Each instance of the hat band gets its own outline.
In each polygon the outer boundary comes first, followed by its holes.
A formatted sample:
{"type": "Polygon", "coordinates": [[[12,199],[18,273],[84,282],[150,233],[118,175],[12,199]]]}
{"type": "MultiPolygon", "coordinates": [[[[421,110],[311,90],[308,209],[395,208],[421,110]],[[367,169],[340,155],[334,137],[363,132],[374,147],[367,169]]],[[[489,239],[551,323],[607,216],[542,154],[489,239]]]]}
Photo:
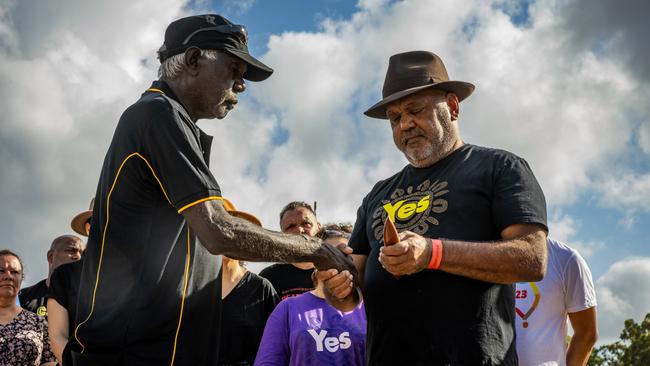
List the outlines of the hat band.
{"type": "Polygon", "coordinates": [[[436,82],[431,76],[427,75],[417,75],[419,76],[402,77],[398,78],[394,78],[385,82],[382,92],[384,98],[388,96],[411,88],[432,84],[436,82]]]}

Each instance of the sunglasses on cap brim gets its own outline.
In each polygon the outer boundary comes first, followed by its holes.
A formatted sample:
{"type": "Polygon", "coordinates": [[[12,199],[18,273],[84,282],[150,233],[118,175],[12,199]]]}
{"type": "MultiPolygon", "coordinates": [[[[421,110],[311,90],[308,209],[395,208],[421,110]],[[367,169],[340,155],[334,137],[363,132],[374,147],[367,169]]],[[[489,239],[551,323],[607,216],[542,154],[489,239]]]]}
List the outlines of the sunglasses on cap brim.
{"type": "Polygon", "coordinates": [[[216,26],[198,29],[187,36],[182,43],[183,46],[187,45],[190,40],[197,34],[202,32],[211,31],[215,31],[219,33],[233,35],[238,38],[241,43],[247,43],[248,37],[246,28],[242,25],[230,24],[216,26]]]}

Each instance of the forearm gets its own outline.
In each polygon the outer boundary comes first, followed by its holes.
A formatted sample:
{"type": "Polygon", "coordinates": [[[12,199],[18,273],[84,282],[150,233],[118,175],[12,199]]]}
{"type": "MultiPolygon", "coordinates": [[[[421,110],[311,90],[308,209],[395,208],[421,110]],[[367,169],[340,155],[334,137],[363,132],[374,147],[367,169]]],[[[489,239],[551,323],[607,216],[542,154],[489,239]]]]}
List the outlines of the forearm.
{"type": "Polygon", "coordinates": [[[443,239],[443,258],[439,269],[446,272],[487,282],[507,284],[518,282],[535,282],[541,280],[545,272],[547,256],[546,249],[546,235],[544,231],[540,230],[521,237],[494,242],[467,242],[443,239]]]}
{"type": "Polygon", "coordinates": [[[62,364],[62,354],[65,347],[68,341],[68,337],[60,333],[56,334],[50,334],[50,339],[52,351],[60,364],[62,364]]]}
{"type": "Polygon", "coordinates": [[[583,366],[587,364],[588,359],[597,338],[594,336],[583,334],[574,334],[571,339],[567,352],[566,361],[567,366],[583,366]]]}
{"type": "Polygon", "coordinates": [[[69,330],[68,313],[67,309],[60,305],[53,297],[47,300],[48,322],[48,328],[49,342],[51,346],[51,349],[59,363],[62,363],[62,353],[69,339],[69,330]]]}
{"type": "Polygon", "coordinates": [[[566,360],[568,366],[582,366],[586,364],[592,349],[598,337],[597,316],[596,307],[594,306],[586,309],[568,314],[569,319],[574,332],[568,348],[566,360]]]}
{"type": "Polygon", "coordinates": [[[321,247],[321,240],[305,236],[287,234],[266,230],[245,220],[228,216],[226,220],[224,215],[228,215],[222,207],[207,204],[192,207],[186,216],[191,227],[197,234],[202,244],[213,254],[222,254],[232,258],[253,262],[262,261],[293,263],[298,262],[314,262],[321,258],[319,251],[321,247]]]}

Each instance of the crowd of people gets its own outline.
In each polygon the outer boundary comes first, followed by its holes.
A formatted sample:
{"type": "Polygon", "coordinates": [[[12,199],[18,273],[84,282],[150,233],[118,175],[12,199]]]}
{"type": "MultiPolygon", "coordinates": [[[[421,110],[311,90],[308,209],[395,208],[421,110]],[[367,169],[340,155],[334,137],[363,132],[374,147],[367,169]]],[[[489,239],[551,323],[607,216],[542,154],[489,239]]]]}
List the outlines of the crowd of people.
{"type": "Polygon", "coordinates": [[[209,168],[211,138],[195,124],[199,119],[222,119],[234,108],[248,81],[259,82],[271,76],[273,70],[249,54],[247,29],[213,13],[182,18],[169,24],[159,53],[159,78],[121,116],[106,156],[91,208],[73,217],[71,228],[88,242],[73,234],[56,237],[47,253],[48,277],[28,288],[21,288],[25,269],[18,253],[0,249],[0,365],[398,365],[585,365],[597,336],[595,292],[586,261],[572,248],[548,237],[545,197],[527,161],[511,152],[464,143],[459,130],[460,103],[473,93],[474,84],[450,79],[441,58],[428,50],[405,52],[390,56],[381,99],[364,113],[369,117],[389,121],[395,145],[410,162],[401,171],[375,184],[360,204],[354,224],[319,224],[314,207],[302,201],[289,202],[279,213],[280,232],[265,229],[257,216],[238,210],[225,196],[209,168]],[[245,268],[248,261],[277,262],[256,274],[245,268]],[[395,225],[397,240],[385,240],[385,228],[395,225]],[[568,343],[567,319],[575,332],[568,343]]]}

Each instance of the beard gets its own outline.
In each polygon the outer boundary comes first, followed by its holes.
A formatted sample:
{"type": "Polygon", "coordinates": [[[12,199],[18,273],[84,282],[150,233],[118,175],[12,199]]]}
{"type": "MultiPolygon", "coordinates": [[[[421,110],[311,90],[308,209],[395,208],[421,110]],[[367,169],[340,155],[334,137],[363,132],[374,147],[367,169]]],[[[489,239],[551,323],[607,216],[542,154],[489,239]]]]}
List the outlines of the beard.
{"type": "Polygon", "coordinates": [[[434,112],[439,124],[437,130],[438,134],[437,139],[433,139],[437,136],[430,136],[426,137],[426,145],[422,147],[409,148],[406,142],[411,136],[426,136],[422,129],[415,127],[412,132],[402,137],[402,141],[403,149],[401,149],[407,159],[414,167],[421,168],[430,166],[442,159],[451,153],[457,138],[453,126],[450,111],[446,104],[440,103],[435,106],[434,112]]]}

